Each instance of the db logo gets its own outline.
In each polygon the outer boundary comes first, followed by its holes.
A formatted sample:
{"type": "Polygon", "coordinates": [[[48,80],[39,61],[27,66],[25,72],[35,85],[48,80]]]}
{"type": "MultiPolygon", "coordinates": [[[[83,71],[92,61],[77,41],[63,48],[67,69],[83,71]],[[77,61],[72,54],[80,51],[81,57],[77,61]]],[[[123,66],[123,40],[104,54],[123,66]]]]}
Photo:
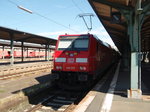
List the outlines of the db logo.
{"type": "Polygon", "coordinates": [[[74,63],[74,58],[68,58],[68,61],[66,62],[70,63],[74,63]]]}

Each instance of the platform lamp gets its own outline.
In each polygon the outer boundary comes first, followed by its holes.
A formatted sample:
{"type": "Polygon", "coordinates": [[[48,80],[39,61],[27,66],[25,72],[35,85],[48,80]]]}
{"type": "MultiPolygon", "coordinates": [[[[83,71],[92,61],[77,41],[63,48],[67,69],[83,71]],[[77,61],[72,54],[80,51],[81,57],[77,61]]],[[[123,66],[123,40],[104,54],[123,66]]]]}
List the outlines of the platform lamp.
{"type": "Polygon", "coordinates": [[[111,19],[111,23],[114,24],[121,23],[121,13],[118,11],[112,11],[112,9],[111,7],[110,13],[111,19]]]}
{"type": "Polygon", "coordinates": [[[31,14],[34,13],[32,11],[21,6],[17,6],[18,8],[27,12],[31,14]]]}

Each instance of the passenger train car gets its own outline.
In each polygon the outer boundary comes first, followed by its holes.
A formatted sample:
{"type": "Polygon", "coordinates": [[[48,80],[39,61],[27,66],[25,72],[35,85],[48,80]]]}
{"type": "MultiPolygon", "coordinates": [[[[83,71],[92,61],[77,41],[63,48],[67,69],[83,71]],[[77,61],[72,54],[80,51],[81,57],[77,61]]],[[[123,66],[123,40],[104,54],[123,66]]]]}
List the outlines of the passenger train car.
{"type": "Polygon", "coordinates": [[[85,83],[90,83],[97,78],[100,77],[101,73],[105,70],[113,63],[117,60],[117,54],[115,50],[110,47],[111,46],[107,44],[98,39],[97,37],[91,34],[84,34],[80,35],[60,35],[57,42],[56,47],[54,54],[54,67],[52,71],[53,75],[52,73],[53,79],[54,79],[62,86],[67,86],[65,87],[71,86],[76,87],[74,86],[79,85],[85,83]]]}
{"type": "MultiPolygon", "coordinates": [[[[30,49],[28,52],[26,51],[23,52],[24,57],[36,58],[37,57],[44,57],[45,56],[45,52],[41,51],[40,52],[38,51],[32,51],[34,50],[30,51],[30,49]]],[[[11,51],[10,50],[6,50],[4,51],[0,50],[0,60],[3,56],[4,54],[4,58],[10,58],[11,56],[11,51]]],[[[20,50],[15,50],[14,53],[14,58],[21,58],[22,56],[22,51],[20,50]]]]}

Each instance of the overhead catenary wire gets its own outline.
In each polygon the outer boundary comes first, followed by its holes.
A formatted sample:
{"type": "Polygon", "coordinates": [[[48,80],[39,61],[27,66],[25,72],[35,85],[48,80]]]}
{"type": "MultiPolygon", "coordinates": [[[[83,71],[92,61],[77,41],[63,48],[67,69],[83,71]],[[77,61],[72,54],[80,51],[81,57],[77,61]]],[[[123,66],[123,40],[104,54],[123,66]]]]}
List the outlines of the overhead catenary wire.
{"type": "Polygon", "coordinates": [[[9,2],[17,6],[18,6],[18,4],[10,0],[6,0],[9,2]]]}
{"type": "Polygon", "coordinates": [[[34,12],[35,14],[46,19],[51,21],[52,22],[65,28],[73,31],[77,33],[79,32],[75,30],[60,23],[56,22],[56,21],[51,19],[51,18],[44,16],[36,12],[34,12]]]}
{"type": "MultiPolygon", "coordinates": [[[[82,10],[79,6],[79,4],[78,6],[74,0],[72,0],[73,3],[78,10],[82,13],[86,12],[82,10]]],[[[106,35],[105,36],[101,30],[100,31],[103,36],[101,37],[103,38],[107,38],[106,35]]],[[[94,25],[96,24],[91,24],[96,28],[98,28],[94,25]]],[[[88,27],[87,23],[86,24],[85,22],[86,27],[88,27]]],[[[85,21],[85,19],[83,17],[84,23],[85,21]]],[[[89,22],[92,23],[92,22],[93,21],[89,22]]],[[[94,14],[93,16],[95,16],[94,14]]],[[[90,18],[90,20],[91,20],[91,19],[90,18]]],[[[104,30],[104,27],[103,28],[104,30]]],[[[106,30],[106,32],[107,32],[107,31],[106,30]]],[[[109,34],[108,33],[108,35],[109,35],[109,34]]]]}
{"type": "MultiPolygon", "coordinates": [[[[92,27],[92,19],[90,15],[90,24],[91,28],[89,28],[89,27],[84,17],[84,16],[81,16],[81,14],[80,14],[75,18],[80,17],[82,17],[82,18],[88,30],[88,32],[91,31],[92,27]]],[[[83,15],[88,16],[89,16],[90,13],[86,13],[78,6],[74,0],[72,0],[73,3],[80,12],[83,13],[82,15],[85,14],[83,15]]],[[[92,16],[94,16],[93,13],[92,16]]]]}
{"type": "Polygon", "coordinates": [[[79,18],[80,16],[83,20],[88,30],[88,34],[92,29],[92,18],[90,18],[94,16],[94,15],[89,13],[85,13],[83,14],[79,14],[79,18]],[[90,20],[90,25],[88,25],[86,20],[85,20],[84,16],[89,16],[90,20]]]}
{"type": "Polygon", "coordinates": [[[79,33],[79,31],[77,31],[60,23],[54,20],[39,13],[34,11],[28,10],[30,9],[25,8],[22,6],[21,6],[14,2],[10,0],[6,0],[9,2],[13,4],[18,7],[18,8],[27,12],[31,14],[35,14],[41,17],[54,23],[65,28],[77,33],[79,33]]]}
{"type": "MultiPolygon", "coordinates": [[[[114,43],[113,44],[115,43],[112,41],[112,39],[109,34],[105,29],[103,25],[102,24],[102,29],[104,29],[107,34],[108,35],[104,34],[104,32],[100,30],[99,31],[102,36],[100,38],[104,41],[106,42],[106,38],[108,40],[109,38],[109,42],[110,41],[114,43]]],[[[85,13],[84,12],[79,6],[79,4],[78,6],[74,0],[72,0],[73,4],[75,5],[78,10],[80,10],[81,13],[85,13]]],[[[85,21],[84,17],[83,16],[83,20],[87,28],[91,30],[92,29],[88,28],[88,25],[85,21]]],[[[94,26],[96,29],[97,27],[94,23],[93,25],[91,19],[90,20],[91,26],[94,26]]],[[[91,16],[89,17],[91,18],[91,16]]],[[[94,14],[94,16],[95,16],[95,15],[94,14]]],[[[108,42],[107,41],[107,43],[108,43],[108,42]]]]}
{"type": "MultiPolygon", "coordinates": [[[[25,8],[22,6],[21,6],[14,2],[10,0],[6,0],[9,2],[21,9],[31,14],[35,14],[43,18],[56,24],[70,30],[74,32],[78,33],[80,32],[73,29],[71,29],[71,28],[64,25],[54,20],[39,13],[34,11],[34,12],[30,10],[25,8]]],[[[75,4],[74,5],[79,9],[77,10],[81,10],[79,11],[83,13],[84,11],[76,4],[74,0],[71,1],[75,4]]],[[[100,31],[103,36],[102,37],[102,38],[106,38],[106,34],[105,36],[101,30],[100,31]]],[[[96,27],[94,23],[93,26],[95,26],[96,27]]]]}
{"type": "Polygon", "coordinates": [[[72,0],[73,4],[75,5],[78,10],[81,10],[79,11],[83,13],[84,14],[79,14],[78,16],[82,18],[84,22],[86,27],[87,27],[88,31],[88,34],[90,30],[91,32],[92,26],[92,22],[91,18],[92,20],[91,16],[95,16],[93,14],[91,15],[92,14],[89,15],[89,13],[84,13],[84,12],[76,3],[74,0],[72,0]],[[84,16],[90,16],[90,27],[88,25],[84,17],[84,16]]]}
{"type": "Polygon", "coordinates": [[[75,5],[77,9],[81,11],[83,13],[85,12],[78,6],[74,0],[72,0],[73,4],[75,5]]]}

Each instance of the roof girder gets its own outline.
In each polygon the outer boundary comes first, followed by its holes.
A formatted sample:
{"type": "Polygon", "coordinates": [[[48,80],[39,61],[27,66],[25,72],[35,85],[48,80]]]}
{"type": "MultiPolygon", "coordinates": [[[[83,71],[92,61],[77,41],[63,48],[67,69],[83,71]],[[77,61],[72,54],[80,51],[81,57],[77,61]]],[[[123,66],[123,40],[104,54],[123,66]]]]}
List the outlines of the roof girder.
{"type": "MultiPolygon", "coordinates": [[[[121,9],[119,8],[127,10],[133,9],[131,8],[133,7],[124,5],[116,3],[115,3],[105,0],[93,0],[93,1],[107,5],[113,7],[117,9],[121,9]]],[[[90,1],[92,0],[88,0],[90,1]]]]}

